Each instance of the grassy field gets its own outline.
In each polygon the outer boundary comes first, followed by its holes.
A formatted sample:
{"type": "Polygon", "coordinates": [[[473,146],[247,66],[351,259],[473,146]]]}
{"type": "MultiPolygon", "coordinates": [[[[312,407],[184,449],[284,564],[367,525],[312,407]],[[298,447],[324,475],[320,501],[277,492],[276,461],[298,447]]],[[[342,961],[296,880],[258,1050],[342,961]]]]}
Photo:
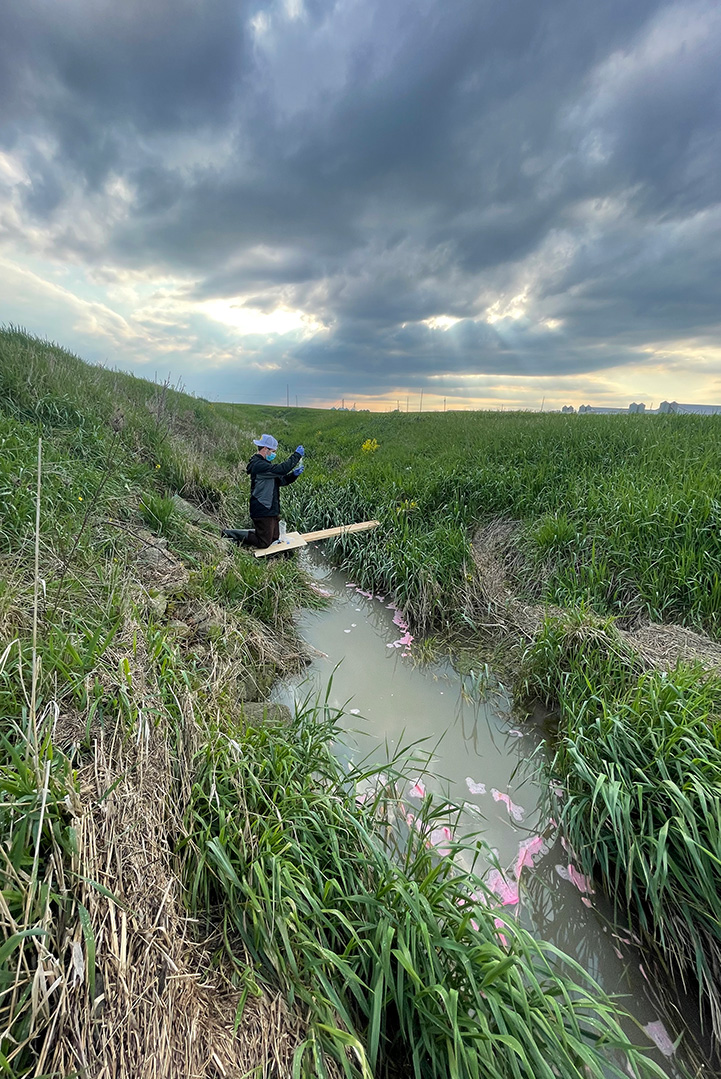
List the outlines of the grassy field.
{"type": "Polygon", "coordinates": [[[394,805],[383,785],[371,805],[357,805],[353,777],[342,776],[325,748],[336,720],[320,709],[292,724],[258,715],[272,679],[304,662],[293,628],[294,609],[322,602],[293,559],[259,562],[219,541],[217,526],[247,523],[249,439],[268,429],[287,451],[304,442],[307,472],[285,495],[285,516],[304,530],[378,516],[380,530],[326,546],[359,580],[391,591],[417,630],[462,639],[483,621],[484,590],[470,544],[479,528],[500,518],[509,526],[502,571],[518,603],[562,607],[518,651],[518,690],[558,707],[561,727],[551,771],[567,787],[563,821],[589,872],[596,872],[655,953],[698,990],[715,1027],[719,932],[718,682],[682,667],[657,675],[620,633],[650,620],[676,622],[720,638],[721,423],[695,417],[357,414],[214,404],[133,377],[88,366],[58,347],[8,329],[0,333],[0,701],[3,716],[0,782],[5,856],[0,893],[0,1066],[9,1075],[66,1075],[116,1060],[119,1074],[139,1076],[138,1029],[171,1074],[252,1074],[264,1060],[277,1075],[571,1076],[654,1072],[617,1028],[614,1007],[575,969],[560,977],[552,952],[516,928],[502,938],[479,881],[431,860],[421,832],[388,831],[394,805]],[[704,887],[679,888],[694,873],[704,887]]]}

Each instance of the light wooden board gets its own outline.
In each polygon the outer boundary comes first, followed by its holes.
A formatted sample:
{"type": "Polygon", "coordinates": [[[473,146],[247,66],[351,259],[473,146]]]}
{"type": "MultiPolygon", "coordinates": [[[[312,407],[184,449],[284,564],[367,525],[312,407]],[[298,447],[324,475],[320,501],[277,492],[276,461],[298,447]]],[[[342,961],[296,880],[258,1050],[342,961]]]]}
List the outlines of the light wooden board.
{"type": "Polygon", "coordinates": [[[263,549],[256,549],[254,553],[257,558],[260,558],[303,547],[307,545],[307,541],[300,533],[294,532],[286,533],[285,539],[276,541],[268,547],[263,549]]]}
{"type": "Polygon", "coordinates": [[[304,534],[296,532],[287,533],[284,539],[277,541],[266,548],[254,550],[255,556],[259,558],[303,547],[312,542],[345,534],[359,532],[377,527],[380,522],[375,521],[360,522],[342,526],[337,526],[304,534]]]}
{"type": "Polygon", "coordinates": [[[380,522],[376,520],[361,522],[342,526],[338,526],[303,534],[303,538],[308,542],[312,542],[318,540],[342,535],[348,533],[354,533],[374,528],[379,526],[380,522]]]}

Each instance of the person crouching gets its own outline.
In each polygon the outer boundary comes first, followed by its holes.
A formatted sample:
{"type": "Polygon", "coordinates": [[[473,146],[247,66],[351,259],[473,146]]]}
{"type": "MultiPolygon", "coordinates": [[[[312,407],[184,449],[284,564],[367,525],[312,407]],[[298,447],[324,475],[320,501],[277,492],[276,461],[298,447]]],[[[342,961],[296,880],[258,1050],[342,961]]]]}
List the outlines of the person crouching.
{"type": "Polygon", "coordinates": [[[250,530],[228,529],[222,531],[222,535],[237,543],[262,549],[266,548],[279,539],[280,503],[280,488],[294,482],[303,472],[304,447],[300,444],[287,459],[276,464],[278,441],[269,434],[262,434],[260,439],[252,440],[258,451],[251,457],[246,469],[251,479],[250,502],[250,514],[254,528],[250,530]]]}

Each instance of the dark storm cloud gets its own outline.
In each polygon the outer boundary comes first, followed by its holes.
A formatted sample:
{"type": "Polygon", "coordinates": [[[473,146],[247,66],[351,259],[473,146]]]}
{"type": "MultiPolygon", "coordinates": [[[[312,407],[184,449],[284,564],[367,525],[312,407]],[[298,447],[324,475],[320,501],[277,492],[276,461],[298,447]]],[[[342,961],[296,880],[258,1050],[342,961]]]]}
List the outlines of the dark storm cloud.
{"type": "Polygon", "coordinates": [[[314,314],[326,330],[307,341],[272,339],[252,352],[279,366],[293,364],[320,393],[333,392],[350,368],[360,388],[393,387],[440,372],[450,376],[488,373],[560,375],[637,362],[644,342],[716,335],[719,329],[721,122],[721,17],[712,3],[610,0],[598,6],[575,1],[427,0],[329,0],[243,5],[236,0],[133,0],[124,4],[72,0],[62,5],[32,0],[6,13],[0,54],[0,146],[19,154],[30,178],[22,194],[24,215],[52,231],[54,252],[98,266],[153,270],[186,280],[187,302],[223,298],[266,312],[280,304],[314,314]],[[71,217],[79,193],[98,197],[96,230],[81,234],[71,217]],[[114,205],[109,184],[124,182],[124,212],[103,212],[114,205]],[[461,320],[448,330],[424,324],[439,315],[461,320]]]}

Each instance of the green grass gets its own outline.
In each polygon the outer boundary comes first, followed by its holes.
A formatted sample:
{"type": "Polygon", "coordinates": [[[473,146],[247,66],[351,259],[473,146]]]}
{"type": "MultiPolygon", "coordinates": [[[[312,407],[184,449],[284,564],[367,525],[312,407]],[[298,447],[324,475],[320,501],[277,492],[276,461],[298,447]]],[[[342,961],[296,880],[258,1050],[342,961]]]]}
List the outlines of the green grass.
{"type": "Polygon", "coordinates": [[[559,955],[514,924],[499,923],[497,911],[486,905],[484,884],[474,873],[460,872],[450,859],[434,857],[425,836],[453,807],[426,802],[413,829],[395,827],[397,767],[345,775],[326,747],[339,735],[335,716],[316,706],[301,711],[294,725],[283,728],[219,726],[199,756],[186,822],[187,836],[179,845],[192,913],[218,928],[242,978],[250,954],[257,979],[283,987],[289,999],[309,1011],[308,1035],[296,1054],[294,1074],[321,1077],[342,1071],[346,1076],[487,1077],[626,1076],[625,1061],[634,1075],[655,1071],[627,1042],[617,1023],[616,1008],[578,967],[566,961],[571,976],[559,974],[559,955]],[[376,793],[359,805],[355,791],[370,788],[376,793]]]}
{"type": "Polygon", "coordinates": [[[594,631],[548,623],[538,640],[528,648],[523,672],[527,695],[559,704],[561,728],[549,770],[565,788],[564,798],[553,809],[587,873],[598,878],[612,898],[620,921],[631,926],[671,981],[698,995],[700,1010],[718,1045],[721,1029],[721,677],[707,677],[699,667],[681,666],[668,673],[655,671],[639,674],[637,662],[610,625],[594,631]]]}
{"type": "MultiPolygon", "coordinates": [[[[13,649],[0,670],[6,860],[0,890],[24,915],[5,919],[1,973],[8,990],[0,997],[10,1075],[33,1074],[53,1015],[31,1007],[39,959],[16,933],[71,923],[84,940],[88,979],[94,931],[70,872],[76,855],[64,805],[76,795],[73,758],[44,734],[35,761],[22,755],[22,732],[27,731],[33,626],[37,439],[43,440],[36,714],[74,718],[82,731],[74,753],[93,755],[97,727],[137,738],[140,729],[166,730],[177,765],[178,789],[158,792],[172,804],[182,787],[186,833],[176,835],[192,908],[211,932],[224,930],[222,955],[235,957],[241,982],[278,984],[308,1017],[308,1038],[297,1054],[297,1074],[395,1075],[393,1060],[419,1075],[601,1075],[607,1048],[621,1041],[611,1005],[574,968],[575,989],[556,975],[553,952],[515,928],[505,949],[487,909],[459,904],[479,883],[434,862],[415,831],[392,842],[382,821],[388,804],[358,807],[323,746],[331,728],[306,716],[295,731],[241,728],[242,698],[255,698],[297,659],[293,609],[318,602],[295,561],[257,561],[221,543],[214,528],[193,524],[176,510],[178,493],[227,526],[247,523],[249,439],[270,430],[288,452],[303,441],[308,463],[302,480],[284,493],[284,515],[302,531],[376,516],[379,530],[330,542],[324,548],[360,582],[394,596],[417,631],[472,634],[475,614],[468,604],[469,542],[478,526],[501,516],[517,523],[508,583],[531,602],[550,601],[578,613],[549,627],[528,650],[521,680],[527,693],[560,708],[560,736],[552,768],[569,786],[562,820],[588,871],[599,874],[617,905],[671,972],[698,984],[703,1006],[718,1025],[718,683],[680,669],[665,679],[643,674],[639,660],[607,625],[609,619],[675,621],[721,636],[721,424],[717,418],[453,413],[440,415],[356,414],[215,404],[120,373],[89,367],[61,348],[12,328],[0,332],[0,630],[13,649]],[[187,711],[205,740],[189,792],[183,768],[187,711]],[[145,557],[148,536],[170,553],[165,572],[145,557]],[[62,893],[40,885],[67,870],[62,893]]],[[[640,1074],[646,1066],[624,1045],[640,1074]]]]}

